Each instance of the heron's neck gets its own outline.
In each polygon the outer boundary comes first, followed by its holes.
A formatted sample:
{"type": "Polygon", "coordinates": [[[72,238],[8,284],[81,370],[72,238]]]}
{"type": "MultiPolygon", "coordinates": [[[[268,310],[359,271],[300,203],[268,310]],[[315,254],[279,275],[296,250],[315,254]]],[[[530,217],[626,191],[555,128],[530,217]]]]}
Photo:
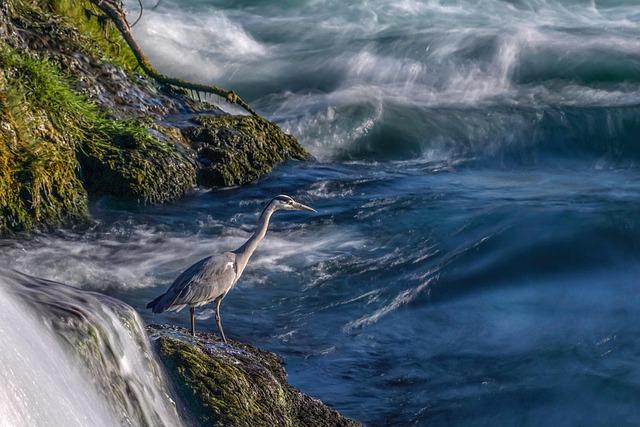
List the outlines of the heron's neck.
{"type": "Polygon", "coordinates": [[[265,236],[269,225],[269,222],[274,210],[267,208],[261,215],[258,221],[257,228],[253,235],[239,248],[235,252],[239,257],[241,262],[245,264],[251,256],[265,236]]]}

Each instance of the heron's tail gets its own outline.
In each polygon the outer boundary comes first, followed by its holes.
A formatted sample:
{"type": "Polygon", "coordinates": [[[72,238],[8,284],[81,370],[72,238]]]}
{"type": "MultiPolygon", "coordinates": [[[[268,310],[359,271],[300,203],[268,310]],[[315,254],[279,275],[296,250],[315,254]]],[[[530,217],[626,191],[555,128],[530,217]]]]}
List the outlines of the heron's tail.
{"type": "Polygon", "coordinates": [[[153,313],[160,313],[164,312],[167,308],[166,299],[166,294],[162,294],[147,304],[146,308],[151,309],[153,313]]]}

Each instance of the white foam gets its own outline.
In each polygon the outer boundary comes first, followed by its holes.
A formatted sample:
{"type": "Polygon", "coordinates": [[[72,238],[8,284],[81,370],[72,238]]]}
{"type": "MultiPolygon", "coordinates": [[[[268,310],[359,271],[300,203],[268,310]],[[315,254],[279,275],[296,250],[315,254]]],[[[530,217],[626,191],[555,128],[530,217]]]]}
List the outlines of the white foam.
{"type": "Polygon", "coordinates": [[[80,370],[76,360],[71,357],[59,343],[52,332],[43,327],[43,323],[4,288],[8,285],[0,277],[0,334],[3,342],[0,354],[0,367],[0,426],[103,426],[108,427],[120,424],[117,417],[111,412],[98,392],[80,370]]]}
{"type": "MultiPolygon", "coordinates": [[[[208,255],[235,249],[243,244],[253,231],[255,218],[238,218],[238,223],[247,224],[242,227],[224,227],[219,235],[206,234],[202,232],[209,227],[221,225],[213,220],[203,225],[200,232],[181,234],[140,225],[131,225],[129,232],[123,232],[117,225],[103,233],[88,232],[82,235],[68,233],[56,236],[41,236],[29,241],[7,243],[0,255],[0,264],[8,266],[29,274],[91,290],[103,290],[108,288],[125,289],[157,286],[163,283],[169,283],[182,271],[192,263],[208,255]]],[[[326,226],[319,235],[309,235],[304,228],[285,232],[270,231],[252,259],[251,265],[254,281],[244,280],[243,284],[251,286],[257,284],[268,274],[275,272],[292,272],[295,265],[311,265],[324,257],[327,250],[341,246],[346,241],[357,242],[358,238],[351,239],[346,235],[326,226]]]]}
{"type": "Polygon", "coordinates": [[[261,60],[270,53],[268,47],[254,39],[239,23],[231,19],[222,11],[213,9],[203,13],[193,14],[176,11],[164,11],[146,10],[141,20],[133,29],[134,35],[143,41],[145,52],[156,66],[163,70],[188,78],[203,82],[212,83],[224,76],[226,80],[232,77],[234,73],[241,72],[241,64],[248,60],[252,61],[261,60]],[[144,42],[153,39],[152,43],[144,42]]]}
{"type": "Polygon", "coordinates": [[[428,289],[434,278],[430,278],[418,286],[404,290],[399,293],[387,304],[374,311],[372,314],[366,315],[348,323],[343,328],[345,332],[349,332],[353,330],[369,326],[379,321],[383,317],[393,312],[399,308],[411,302],[419,295],[423,292],[428,289]]]}
{"type": "MultiPolygon", "coordinates": [[[[426,118],[433,109],[480,109],[491,107],[535,109],[571,106],[631,106],[640,103],[640,89],[636,82],[617,82],[602,84],[581,80],[580,72],[620,66],[633,70],[640,50],[640,15],[632,5],[609,5],[551,0],[532,0],[525,2],[459,0],[455,1],[381,0],[353,3],[330,0],[314,0],[284,7],[273,3],[222,9],[211,6],[165,0],[156,11],[147,10],[135,29],[135,35],[160,69],[179,76],[241,88],[248,83],[254,92],[265,91],[251,104],[280,123],[321,160],[348,157],[355,146],[385,120],[399,120],[387,111],[417,111],[426,118]],[[530,78],[519,81],[517,77],[528,72],[530,78]]],[[[438,135],[426,135],[429,144],[445,146],[452,141],[437,141],[438,135]]],[[[439,158],[447,154],[446,147],[437,149],[439,158]]],[[[135,2],[130,1],[132,10],[136,10],[135,2]]]]}

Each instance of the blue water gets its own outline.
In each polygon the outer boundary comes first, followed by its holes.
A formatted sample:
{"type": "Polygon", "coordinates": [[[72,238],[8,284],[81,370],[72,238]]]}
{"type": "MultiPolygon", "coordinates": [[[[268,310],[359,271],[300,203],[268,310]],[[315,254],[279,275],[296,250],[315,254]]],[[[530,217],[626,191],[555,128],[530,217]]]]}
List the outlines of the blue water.
{"type": "MultiPolygon", "coordinates": [[[[4,241],[2,260],[25,272],[116,295],[136,307],[147,322],[187,324],[187,313],[152,315],[143,306],[166,288],[183,269],[201,257],[239,246],[251,233],[261,208],[273,195],[285,193],[318,209],[318,214],[277,213],[270,232],[236,287],[224,300],[221,312],[227,335],[282,354],[292,384],[367,425],[640,425],[640,182],[640,9],[634,1],[481,0],[437,1],[175,1],[163,0],[156,10],[149,7],[135,30],[145,49],[163,71],[235,88],[263,113],[293,133],[317,158],[311,162],[288,162],[252,185],[217,191],[201,191],[172,205],[138,208],[98,199],[91,208],[99,223],[87,232],[63,231],[25,241],[4,241]]],[[[198,329],[215,330],[211,309],[199,312],[198,329]]]]}

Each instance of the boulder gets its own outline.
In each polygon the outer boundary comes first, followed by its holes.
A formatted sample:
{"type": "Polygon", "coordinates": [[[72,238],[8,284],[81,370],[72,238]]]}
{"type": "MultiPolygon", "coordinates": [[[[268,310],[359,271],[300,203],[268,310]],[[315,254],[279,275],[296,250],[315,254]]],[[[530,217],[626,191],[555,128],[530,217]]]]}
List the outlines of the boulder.
{"type": "Polygon", "coordinates": [[[318,400],[302,393],[288,383],[282,359],[275,354],[232,340],[227,344],[221,341],[215,334],[199,333],[193,338],[186,329],[173,326],[149,325],[147,331],[181,398],[201,425],[206,426],[358,426],[357,422],[344,417],[318,400]]]}
{"type": "Polygon", "coordinates": [[[307,160],[309,155],[292,136],[285,133],[276,125],[263,118],[255,116],[201,115],[191,120],[194,125],[183,130],[183,134],[189,139],[197,153],[200,166],[198,180],[199,184],[206,187],[222,187],[240,185],[250,182],[271,171],[274,166],[287,159],[307,160]]]}

